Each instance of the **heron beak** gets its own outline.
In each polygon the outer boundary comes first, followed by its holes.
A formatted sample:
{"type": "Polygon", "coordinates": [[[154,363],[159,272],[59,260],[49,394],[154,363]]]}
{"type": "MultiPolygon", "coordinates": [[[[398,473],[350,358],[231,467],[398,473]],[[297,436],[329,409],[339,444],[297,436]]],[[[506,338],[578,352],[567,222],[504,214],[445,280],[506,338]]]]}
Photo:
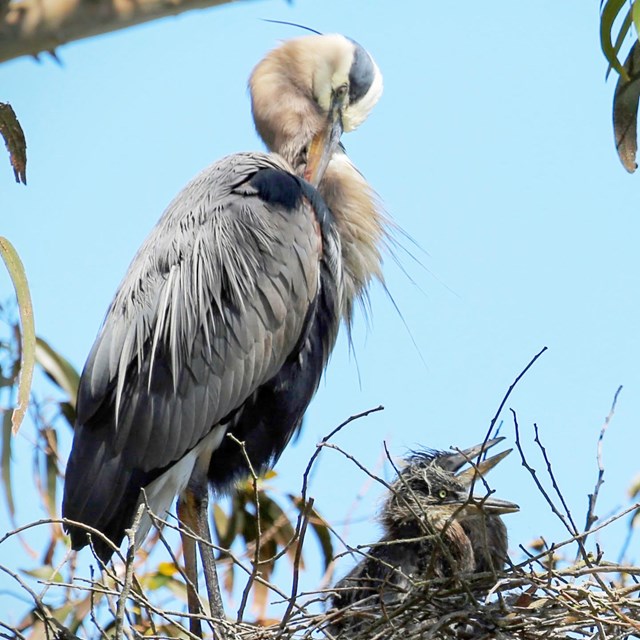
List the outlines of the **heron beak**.
{"type": "Polygon", "coordinates": [[[450,471],[455,472],[462,468],[465,464],[475,462],[475,460],[481,452],[486,452],[491,448],[505,439],[504,437],[497,437],[487,441],[466,449],[454,452],[448,453],[439,461],[440,466],[450,471]]]}
{"type": "Polygon", "coordinates": [[[495,498],[492,495],[484,496],[473,495],[468,498],[469,504],[487,514],[497,515],[516,512],[519,511],[519,506],[512,502],[495,498]]]}
{"type": "Polygon", "coordinates": [[[321,131],[314,136],[308,149],[307,164],[304,173],[304,179],[317,188],[323,177],[329,163],[333,155],[339,144],[343,130],[340,103],[334,101],[327,119],[326,124],[321,131]]]}
{"type": "Polygon", "coordinates": [[[467,486],[471,485],[474,480],[481,476],[483,477],[503,459],[511,453],[512,449],[508,449],[485,460],[459,473],[456,477],[463,485],[467,486]]]}
{"type": "Polygon", "coordinates": [[[477,517],[482,514],[487,515],[498,515],[516,512],[520,510],[519,506],[512,502],[495,498],[490,494],[478,495],[471,493],[471,489],[460,492],[456,495],[452,495],[447,501],[450,506],[455,508],[462,518],[477,517]]]}

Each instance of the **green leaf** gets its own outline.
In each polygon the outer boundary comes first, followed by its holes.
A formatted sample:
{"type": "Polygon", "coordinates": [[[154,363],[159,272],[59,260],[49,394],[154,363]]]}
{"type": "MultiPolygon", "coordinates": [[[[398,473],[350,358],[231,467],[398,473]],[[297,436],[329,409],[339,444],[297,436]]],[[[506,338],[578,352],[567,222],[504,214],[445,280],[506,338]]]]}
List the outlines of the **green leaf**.
{"type": "Polygon", "coordinates": [[[35,360],[36,337],[33,316],[33,309],[24,267],[13,245],[5,238],[0,236],[0,254],[6,265],[12,280],[16,293],[19,308],[21,324],[21,362],[17,401],[17,405],[12,414],[12,431],[14,435],[17,433],[24,417],[28,405],[35,360]]]}
{"type": "Polygon", "coordinates": [[[244,540],[246,545],[248,545],[256,540],[258,531],[257,526],[257,519],[251,512],[247,510],[245,504],[245,510],[242,512],[244,516],[242,519],[242,527],[237,530],[239,532],[244,540]]]}
{"type": "Polygon", "coordinates": [[[72,602],[66,602],[56,609],[53,609],[52,612],[53,617],[59,621],[59,622],[64,623],[71,614],[75,612],[76,607],[76,603],[72,602]]]}
{"type": "Polygon", "coordinates": [[[264,577],[267,578],[272,573],[275,562],[275,558],[278,552],[278,549],[276,541],[272,539],[267,539],[266,541],[262,540],[261,541],[258,557],[261,564],[260,569],[264,577]]]}
{"type": "Polygon", "coordinates": [[[243,510],[237,507],[234,503],[228,516],[222,510],[217,503],[214,508],[214,523],[218,540],[219,546],[226,549],[230,548],[239,532],[242,528],[244,523],[243,516],[243,510]]]}
{"type": "Polygon", "coordinates": [[[640,3],[638,0],[634,0],[630,14],[631,14],[635,28],[637,34],[640,34],[640,3]]]}
{"type": "Polygon", "coordinates": [[[171,578],[167,576],[160,573],[155,573],[155,574],[147,576],[145,580],[145,587],[150,591],[154,591],[159,589],[168,585],[171,580],[171,578]]]}
{"type": "Polygon", "coordinates": [[[292,562],[294,562],[297,546],[294,542],[295,534],[295,528],[285,513],[275,501],[265,495],[260,496],[261,506],[262,532],[268,532],[274,527],[273,539],[280,544],[283,548],[287,546],[287,554],[292,562]]]}
{"type": "Polygon", "coordinates": [[[616,70],[625,80],[629,79],[626,71],[617,56],[617,52],[612,41],[612,33],[614,23],[620,12],[628,0],[607,0],[601,13],[600,34],[601,48],[610,66],[616,70]]]}
{"type": "Polygon", "coordinates": [[[53,382],[68,394],[71,406],[75,409],[77,393],[79,384],[79,374],[71,364],[61,355],[50,347],[49,343],[38,337],[36,341],[36,360],[53,382]]]}
{"type": "Polygon", "coordinates": [[[41,580],[60,583],[64,583],[64,579],[59,572],[55,571],[51,566],[46,565],[30,570],[23,570],[23,573],[41,580]]]}
{"type": "Polygon", "coordinates": [[[320,518],[316,519],[315,516],[310,522],[313,530],[316,535],[322,551],[323,556],[324,570],[326,571],[333,559],[334,553],[330,529],[327,523],[320,518]]]}
{"type": "MultiPolygon", "coordinates": [[[[624,41],[630,30],[632,22],[632,13],[631,11],[626,14],[614,45],[614,49],[617,57],[624,41]]],[[[613,66],[609,64],[605,77],[607,80],[609,76],[613,66]]],[[[634,10],[637,5],[640,10],[640,4],[636,2],[634,5],[634,10]]],[[[636,23],[636,30],[639,34],[638,28],[636,23]]]]}
{"type": "Polygon", "coordinates": [[[187,592],[185,583],[172,578],[166,582],[164,586],[176,597],[181,601],[185,603],[187,602],[187,592]]]}
{"type": "Polygon", "coordinates": [[[60,402],[59,405],[61,415],[63,416],[71,428],[74,429],[75,424],[77,415],[75,409],[70,402],[60,402]]]}
{"type": "Polygon", "coordinates": [[[47,507],[51,518],[57,518],[56,505],[57,501],[56,499],[57,481],[59,473],[58,467],[57,444],[57,434],[55,429],[49,428],[44,431],[44,435],[46,439],[47,445],[45,449],[46,459],[47,507]]]}
{"type": "Polygon", "coordinates": [[[629,499],[633,499],[640,495],[640,473],[634,479],[631,484],[628,491],[629,499]]]}
{"type": "Polygon", "coordinates": [[[213,510],[213,515],[214,525],[217,535],[218,540],[226,539],[229,533],[230,526],[230,518],[226,514],[219,504],[215,503],[213,510]]]}
{"type": "Polygon", "coordinates": [[[639,43],[635,42],[630,51],[624,65],[626,72],[626,80],[623,76],[619,76],[614,94],[613,105],[613,125],[616,149],[623,165],[628,172],[633,173],[637,167],[636,159],[637,145],[637,123],[638,107],[640,96],[640,48],[639,43]]]}
{"type": "Polygon", "coordinates": [[[2,442],[2,478],[5,495],[10,516],[13,522],[15,515],[15,505],[13,500],[11,476],[11,448],[12,432],[11,414],[8,410],[3,413],[2,442]]]}
{"type": "Polygon", "coordinates": [[[165,576],[172,577],[179,573],[178,569],[173,562],[168,562],[164,561],[159,563],[157,569],[158,573],[165,576]]]}
{"type": "Polygon", "coordinates": [[[73,617],[69,624],[69,630],[75,634],[92,611],[94,611],[105,597],[101,592],[92,592],[80,601],[76,600],[72,602],[72,611],[73,617]]]}
{"type": "MultiPolygon", "coordinates": [[[[325,572],[333,558],[334,553],[330,528],[328,523],[319,513],[315,508],[312,508],[310,516],[309,522],[319,542],[322,552],[325,572]]],[[[304,512],[305,504],[300,496],[296,496],[292,494],[288,494],[289,498],[299,511],[300,513],[304,512]]]]}

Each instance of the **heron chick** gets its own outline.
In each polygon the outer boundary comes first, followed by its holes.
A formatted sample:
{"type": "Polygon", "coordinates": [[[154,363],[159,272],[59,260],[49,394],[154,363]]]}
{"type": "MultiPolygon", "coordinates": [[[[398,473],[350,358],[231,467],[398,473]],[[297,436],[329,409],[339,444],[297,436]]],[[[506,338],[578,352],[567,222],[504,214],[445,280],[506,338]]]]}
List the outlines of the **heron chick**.
{"type": "MultiPolygon", "coordinates": [[[[372,189],[350,162],[340,144],[340,136],[362,124],[382,93],[382,77],[371,56],[360,45],[342,35],[313,35],[285,42],[257,65],[249,81],[255,126],[271,153],[238,153],[222,159],[201,172],[177,195],[138,252],[121,283],[85,365],[79,387],[74,442],[67,467],[62,510],[74,550],[91,543],[99,560],[107,562],[123,539],[142,503],[162,519],[177,495],[179,518],[184,528],[209,541],[208,484],[220,492],[239,476],[275,463],[296,430],[316,390],[343,320],[349,325],[355,303],[364,298],[371,280],[381,277],[381,245],[385,236],[385,223],[372,189]]],[[[200,544],[212,611],[222,616],[210,545],[200,544]]],[[[189,581],[197,586],[194,539],[185,535],[184,545],[189,581]]],[[[139,546],[152,523],[145,515],[135,538],[139,546]]],[[[199,612],[199,603],[191,587],[188,591],[190,612],[199,612]]],[[[200,634],[199,621],[192,616],[192,632],[200,634]]]]}
{"type": "Polygon", "coordinates": [[[359,627],[365,618],[379,618],[385,609],[399,604],[425,587],[425,581],[437,578],[447,578],[503,570],[507,557],[507,530],[500,516],[520,509],[516,504],[494,498],[491,494],[474,495],[473,485],[483,484],[481,478],[511,451],[505,451],[461,471],[462,467],[481,452],[503,440],[497,438],[487,442],[484,448],[480,445],[460,452],[443,452],[428,450],[413,452],[391,486],[380,513],[384,534],[352,571],[336,584],[331,602],[332,608],[344,610],[330,627],[334,634],[359,627]]]}

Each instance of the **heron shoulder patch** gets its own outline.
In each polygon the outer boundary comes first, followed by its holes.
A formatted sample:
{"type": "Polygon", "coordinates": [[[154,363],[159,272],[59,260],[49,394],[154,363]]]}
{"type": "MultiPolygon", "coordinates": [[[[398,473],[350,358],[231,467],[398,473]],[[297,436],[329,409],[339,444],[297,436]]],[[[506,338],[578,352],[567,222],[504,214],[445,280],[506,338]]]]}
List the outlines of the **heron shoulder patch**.
{"type": "Polygon", "coordinates": [[[251,179],[249,183],[256,191],[256,193],[263,201],[273,205],[279,205],[287,209],[291,210],[299,206],[303,195],[303,191],[300,181],[294,176],[286,172],[270,168],[258,170],[251,179]]]}

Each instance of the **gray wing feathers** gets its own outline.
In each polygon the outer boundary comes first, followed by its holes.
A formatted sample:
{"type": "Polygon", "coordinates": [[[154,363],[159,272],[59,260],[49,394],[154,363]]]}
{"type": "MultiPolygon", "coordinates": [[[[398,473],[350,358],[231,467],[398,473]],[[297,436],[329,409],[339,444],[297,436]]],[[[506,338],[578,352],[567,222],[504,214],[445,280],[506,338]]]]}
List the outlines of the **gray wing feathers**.
{"type": "Polygon", "coordinates": [[[305,203],[292,211],[270,206],[244,188],[243,182],[258,169],[266,167],[288,169],[264,154],[237,154],[211,166],[192,181],[170,206],[137,255],[109,310],[102,329],[87,362],[80,391],[79,422],[88,426],[105,402],[115,403],[116,422],[112,425],[115,451],[127,456],[128,464],[147,470],[168,465],[189,451],[212,427],[240,405],[260,385],[275,375],[300,338],[307,311],[318,290],[320,245],[311,208],[305,203]],[[241,184],[242,195],[233,191],[241,184]]]}

